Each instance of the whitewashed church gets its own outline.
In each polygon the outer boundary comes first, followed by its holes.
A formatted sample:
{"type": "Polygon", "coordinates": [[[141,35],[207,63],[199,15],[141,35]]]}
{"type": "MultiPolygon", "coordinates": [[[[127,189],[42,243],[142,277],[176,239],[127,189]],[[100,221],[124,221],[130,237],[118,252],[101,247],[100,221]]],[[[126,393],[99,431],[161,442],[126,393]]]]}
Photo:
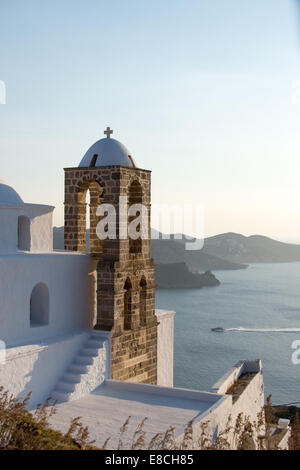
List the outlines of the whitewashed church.
{"type": "MultiPolygon", "coordinates": [[[[129,437],[139,423],[147,416],[145,428],[149,441],[157,432],[163,432],[170,426],[175,426],[175,437],[180,439],[188,422],[193,420],[195,437],[203,422],[208,422],[207,434],[212,443],[226,425],[230,415],[233,420],[242,412],[254,422],[264,406],[263,372],[260,360],[241,361],[231,369],[208,391],[173,388],[173,337],[175,312],[155,309],[155,265],[150,256],[150,240],[138,239],[99,240],[95,229],[98,222],[97,209],[100,204],[113,204],[119,216],[119,196],[127,196],[129,205],[141,203],[151,208],[151,172],[140,168],[124,145],[111,137],[112,132],[108,127],[105,138],[92,145],[78,166],[65,169],[65,250],[53,251],[53,206],[26,203],[11,185],[0,179],[0,339],[6,347],[1,356],[0,369],[0,385],[20,398],[31,392],[30,408],[50,397],[58,401],[57,413],[52,419],[54,428],[66,431],[71,419],[80,415],[83,424],[88,426],[96,445],[102,446],[107,437],[111,437],[109,448],[117,446],[119,428],[131,416],[128,432],[129,437]],[[90,190],[90,239],[88,252],[86,240],[86,192],[90,190]]],[[[287,433],[283,433],[282,448],[286,445],[287,433]]],[[[236,443],[232,435],[232,449],[236,443]]],[[[117,234],[121,228],[117,221],[117,234]]]]}

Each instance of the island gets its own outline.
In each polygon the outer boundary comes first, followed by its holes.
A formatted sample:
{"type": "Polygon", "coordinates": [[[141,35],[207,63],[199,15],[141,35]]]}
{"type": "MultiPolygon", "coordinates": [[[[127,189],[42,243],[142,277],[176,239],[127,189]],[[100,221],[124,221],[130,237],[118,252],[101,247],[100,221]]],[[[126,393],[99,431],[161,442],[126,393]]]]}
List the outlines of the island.
{"type": "Polygon", "coordinates": [[[158,288],[163,289],[191,289],[207,287],[214,287],[220,285],[220,282],[210,270],[203,273],[192,272],[184,262],[179,263],[157,264],[156,269],[156,283],[158,288]]]}

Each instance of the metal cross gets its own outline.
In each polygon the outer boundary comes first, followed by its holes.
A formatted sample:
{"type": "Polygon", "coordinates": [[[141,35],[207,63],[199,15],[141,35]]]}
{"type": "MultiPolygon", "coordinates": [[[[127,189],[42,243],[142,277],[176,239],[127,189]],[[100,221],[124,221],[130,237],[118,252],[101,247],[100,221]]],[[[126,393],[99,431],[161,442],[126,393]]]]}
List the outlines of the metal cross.
{"type": "Polygon", "coordinates": [[[104,131],[104,134],[108,137],[106,138],[110,138],[110,135],[113,134],[113,130],[110,129],[110,127],[107,127],[106,131],[104,131]]]}

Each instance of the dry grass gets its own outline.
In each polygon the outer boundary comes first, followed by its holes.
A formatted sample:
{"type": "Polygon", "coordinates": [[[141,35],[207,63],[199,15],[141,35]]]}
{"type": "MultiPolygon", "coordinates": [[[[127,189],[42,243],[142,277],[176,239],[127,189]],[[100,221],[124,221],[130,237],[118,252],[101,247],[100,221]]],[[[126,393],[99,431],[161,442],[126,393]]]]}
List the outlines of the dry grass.
{"type": "Polygon", "coordinates": [[[89,436],[88,429],[81,424],[78,418],[73,419],[67,432],[63,434],[50,428],[49,424],[49,420],[56,411],[55,405],[51,407],[48,399],[43,405],[39,405],[35,411],[31,413],[26,408],[30,398],[30,394],[23,400],[18,400],[13,396],[0,387],[0,450],[84,450],[93,448],[93,443],[89,441],[89,436]]]}
{"type": "Polygon", "coordinates": [[[235,381],[227,391],[226,394],[228,394],[232,395],[232,400],[234,404],[236,401],[246,388],[254,377],[258,374],[256,373],[244,373],[235,381]]]}

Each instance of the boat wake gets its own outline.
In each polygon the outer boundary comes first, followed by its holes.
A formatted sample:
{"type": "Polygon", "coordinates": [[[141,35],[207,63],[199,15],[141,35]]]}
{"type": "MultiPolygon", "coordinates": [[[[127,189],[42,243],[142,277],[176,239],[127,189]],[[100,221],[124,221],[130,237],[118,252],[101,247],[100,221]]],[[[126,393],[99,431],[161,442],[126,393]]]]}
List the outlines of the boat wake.
{"type": "Polygon", "coordinates": [[[247,332],[264,333],[266,332],[285,333],[291,333],[300,332],[300,328],[247,328],[240,326],[242,327],[234,328],[224,328],[224,332],[225,331],[247,332]]]}

